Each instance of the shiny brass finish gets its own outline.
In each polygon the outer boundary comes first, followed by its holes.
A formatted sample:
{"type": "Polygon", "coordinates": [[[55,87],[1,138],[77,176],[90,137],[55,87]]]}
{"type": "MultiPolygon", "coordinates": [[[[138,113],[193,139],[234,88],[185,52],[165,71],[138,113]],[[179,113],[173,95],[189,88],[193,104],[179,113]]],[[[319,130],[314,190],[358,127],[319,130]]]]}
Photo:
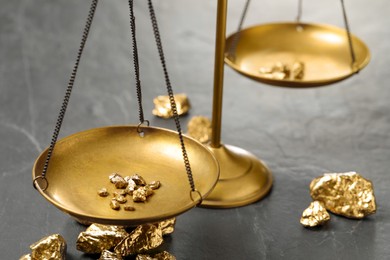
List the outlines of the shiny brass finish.
{"type": "MultiPolygon", "coordinates": [[[[225,62],[231,67],[243,75],[263,83],[272,85],[297,88],[321,86],[337,82],[349,77],[365,67],[368,63],[370,59],[370,53],[368,47],[356,36],[352,35],[352,42],[355,54],[356,61],[353,65],[349,47],[347,32],[340,28],[328,25],[297,23],[273,23],[255,26],[245,29],[240,32],[239,41],[234,55],[225,55],[225,62]],[[282,79],[270,78],[263,74],[259,73],[259,69],[263,67],[271,67],[277,62],[292,64],[297,61],[305,63],[305,73],[301,80],[292,78],[282,79]]],[[[226,45],[227,51],[233,43],[236,33],[227,38],[226,45]]]]}
{"type": "Polygon", "coordinates": [[[270,171],[264,163],[259,160],[252,154],[240,148],[228,145],[223,145],[219,148],[209,148],[220,163],[220,177],[216,186],[210,194],[203,201],[202,206],[216,208],[227,208],[243,206],[259,200],[265,196],[271,190],[273,179],[270,171]]]}
{"type": "Polygon", "coordinates": [[[211,141],[210,146],[213,148],[219,148],[221,145],[221,130],[222,114],[223,92],[224,68],[224,59],[225,45],[226,29],[227,7],[227,0],[218,0],[217,11],[216,38],[215,48],[214,81],[213,101],[212,122],[212,128],[211,141]]]}
{"type": "MultiPolygon", "coordinates": [[[[136,226],[140,224],[157,222],[180,214],[194,207],[198,202],[190,199],[190,187],[185,170],[180,146],[177,133],[169,130],[153,127],[142,127],[144,138],[137,133],[137,126],[115,126],[87,130],[67,137],[59,141],[56,145],[47,175],[46,175],[49,185],[45,192],[41,190],[38,183],[38,190],[45,198],[61,210],[68,213],[80,221],[112,225],[136,226]],[[146,180],[160,180],[162,185],[148,203],[137,203],[137,210],[131,212],[123,210],[115,211],[108,206],[107,198],[100,197],[95,192],[103,187],[112,188],[108,176],[113,172],[118,172],[124,175],[131,175],[135,172],[141,173],[146,180]]],[[[211,152],[198,142],[188,137],[184,137],[189,159],[192,167],[195,184],[202,196],[206,196],[215,185],[219,174],[219,166],[211,152]]],[[[33,178],[40,176],[46,156],[47,149],[37,159],[33,168],[33,178]]]]}
{"type": "Polygon", "coordinates": [[[264,197],[270,191],[272,184],[272,176],[269,170],[263,163],[250,153],[240,148],[221,144],[221,130],[222,114],[223,92],[224,64],[225,39],[226,35],[227,0],[218,0],[217,13],[216,38],[215,53],[214,78],[213,108],[212,119],[212,131],[210,149],[217,159],[220,165],[220,177],[216,186],[209,196],[204,199],[201,206],[205,207],[220,208],[229,208],[247,205],[256,201],[264,197]]]}

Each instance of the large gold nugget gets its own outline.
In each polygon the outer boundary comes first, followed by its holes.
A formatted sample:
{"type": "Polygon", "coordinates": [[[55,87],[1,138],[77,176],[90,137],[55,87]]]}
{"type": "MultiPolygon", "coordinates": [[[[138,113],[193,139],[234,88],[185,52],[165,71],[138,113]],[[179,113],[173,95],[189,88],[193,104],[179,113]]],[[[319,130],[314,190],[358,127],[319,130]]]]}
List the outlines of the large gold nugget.
{"type": "Polygon", "coordinates": [[[192,137],[200,142],[204,144],[209,142],[210,141],[212,132],[211,123],[210,119],[204,116],[195,116],[191,118],[187,125],[188,133],[188,135],[192,137]]]}
{"type": "Polygon", "coordinates": [[[154,249],[161,245],[163,241],[162,233],[161,229],[157,228],[154,224],[147,224],[139,226],[134,230],[124,239],[115,247],[115,252],[119,253],[123,256],[126,256],[135,254],[142,253],[149,250],[154,249]]]}
{"type": "Polygon", "coordinates": [[[123,259],[121,255],[117,253],[108,251],[109,250],[103,250],[103,251],[99,259],[97,260],[121,260],[123,259]]]}
{"type": "Polygon", "coordinates": [[[67,247],[65,239],[60,235],[58,234],[54,234],[47,237],[43,238],[37,242],[31,245],[30,248],[32,250],[31,254],[31,258],[33,259],[46,260],[64,260],[66,255],[66,249],[67,247]]]}
{"type": "Polygon", "coordinates": [[[137,255],[136,260],[176,260],[176,257],[172,255],[168,252],[167,251],[163,251],[163,252],[156,254],[152,256],[151,255],[141,254],[137,255]]]}
{"type": "MultiPolygon", "coordinates": [[[[173,117],[173,110],[172,112],[169,96],[157,96],[159,97],[154,98],[153,103],[155,104],[155,108],[152,110],[153,115],[164,118],[169,118],[173,117]]],[[[179,116],[185,114],[190,110],[191,106],[188,98],[186,94],[175,94],[174,97],[176,103],[177,113],[179,116]]]]}
{"type": "Polygon", "coordinates": [[[176,218],[171,218],[157,223],[158,228],[160,228],[163,236],[166,235],[173,233],[174,231],[175,226],[176,222],[176,218]]]}
{"type": "Polygon", "coordinates": [[[310,193],[313,200],[317,200],[323,202],[326,209],[336,214],[351,218],[362,218],[376,212],[376,205],[372,182],[364,178],[356,172],[348,172],[346,173],[329,173],[315,179],[310,183],[310,193]]]}
{"type": "Polygon", "coordinates": [[[328,212],[326,210],[322,202],[316,201],[313,202],[312,201],[308,208],[304,210],[301,218],[300,221],[301,224],[306,227],[315,227],[324,224],[330,220],[330,216],[328,212]]]}
{"type": "Polygon", "coordinates": [[[77,249],[83,252],[92,254],[99,253],[106,249],[108,250],[112,248],[118,244],[122,240],[129,235],[123,227],[117,226],[113,226],[97,224],[92,224],[85,232],[81,232],[78,237],[76,244],[77,249]]]}
{"type": "Polygon", "coordinates": [[[19,260],[32,260],[31,254],[25,254],[27,255],[23,255],[19,260]]]}

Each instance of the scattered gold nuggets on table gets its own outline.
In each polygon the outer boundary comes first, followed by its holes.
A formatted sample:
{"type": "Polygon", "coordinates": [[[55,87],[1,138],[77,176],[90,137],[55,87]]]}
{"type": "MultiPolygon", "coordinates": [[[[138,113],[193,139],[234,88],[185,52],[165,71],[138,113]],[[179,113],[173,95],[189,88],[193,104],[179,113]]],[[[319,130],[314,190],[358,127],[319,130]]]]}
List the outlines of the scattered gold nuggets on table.
{"type": "Polygon", "coordinates": [[[209,142],[211,138],[212,131],[211,124],[211,120],[208,118],[204,116],[193,116],[187,125],[188,132],[187,134],[200,142],[204,144],[209,142]]]}
{"type": "Polygon", "coordinates": [[[312,201],[308,208],[304,210],[301,218],[300,221],[301,224],[306,227],[315,227],[324,224],[330,220],[330,216],[328,212],[326,210],[322,202],[316,201],[313,202],[312,201]]]}
{"type": "Polygon", "coordinates": [[[116,226],[96,224],[93,224],[87,228],[86,231],[80,233],[77,240],[76,245],[77,250],[84,252],[84,253],[95,254],[103,252],[105,250],[109,250],[117,245],[122,240],[129,235],[124,228],[120,226],[116,226]]]}
{"type": "Polygon", "coordinates": [[[345,173],[328,173],[313,180],[310,185],[310,193],[313,200],[322,201],[326,209],[336,214],[351,218],[355,218],[359,219],[374,213],[376,212],[376,204],[372,182],[364,178],[359,174],[355,172],[349,172],[345,173]]]}
{"type": "Polygon", "coordinates": [[[259,69],[259,73],[263,75],[265,77],[271,79],[284,80],[292,78],[294,80],[302,80],[304,76],[304,73],[305,67],[304,63],[300,61],[295,61],[297,62],[294,62],[291,69],[289,65],[281,62],[277,62],[271,67],[262,67],[259,69]]]}
{"type": "MultiPolygon", "coordinates": [[[[159,96],[155,98],[154,98],[153,102],[155,106],[156,107],[152,110],[153,115],[164,118],[169,118],[173,117],[173,110],[172,112],[169,96],[159,96]]],[[[188,113],[191,107],[189,100],[186,94],[175,94],[174,97],[176,105],[177,113],[179,116],[188,113]]]]}
{"type": "Polygon", "coordinates": [[[54,234],[43,238],[34,244],[30,245],[30,249],[32,250],[31,254],[25,255],[20,258],[20,260],[38,259],[41,260],[49,260],[53,259],[60,260],[64,260],[66,255],[66,249],[67,247],[65,239],[61,235],[57,234],[54,234]]]}
{"type": "MultiPolygon", "coordinates": [[[[116,191],[112,192],[113,196],[109,204],[112,210],[118,210],[122,209],[120,204],[124,204],[128,202],[127,195],[132,196],[132,202],[146,202],[148,198],[154,194],[154,190],[159,189],[161,185],[161,181],[152,181],[149,185],[141,175],[135,174],[131,176],[127,176],[123,177],[117,173],[112,173],[109,177],[110,182],[115,185],[116,191]]],[[[109,193],[107,188],[103,187],[98,191],[98,195],[102,197],[107,197],[109,193]]],[[[125,211],[135,211],[135,208],[132,206],[127,204],[123,206],[125,211]]]]}

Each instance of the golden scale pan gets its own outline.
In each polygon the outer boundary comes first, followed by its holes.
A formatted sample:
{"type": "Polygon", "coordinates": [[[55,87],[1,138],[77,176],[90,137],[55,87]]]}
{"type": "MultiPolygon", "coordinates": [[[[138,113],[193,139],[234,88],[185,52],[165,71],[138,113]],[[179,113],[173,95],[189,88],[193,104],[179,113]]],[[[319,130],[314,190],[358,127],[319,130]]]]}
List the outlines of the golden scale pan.
{"type": "MultiPolygon", "coordinates": [[[[44,198],[61,210],[69,214],[81,223],[97,223],[113,225],[133,226],[148,223],[152,223],[176,216],[198,205],[206,197],[216,184],[219,176],[219,165],[212,153],[198,141],[182,135],[180,129],[176,132],[170,130],[143,125],[147,121],[142,119],[138,126],[115,126],[98,128],[82,131],[57,141],[59,132],[68,102],[82,52],[92,23],[98,0],[93,0],[85,28],[77,59],[53,136],[52,145],[40,154],[33,167],[33,182],[34,186],[44,198]],[[123,176],[130,176],[137,173],[149,183],[153,181],[161,181],[161,187],[145,202],[135,203],[128,197],[136,211],[114,210],[109,206],[112,196],[112,192],[116,190],[108,176],[115,172],[123,176]],[[102,187],[106,187],[110,193],[109,197],[100,197],[97,193],[102,187]],[[184,151],[188,154],[189,170],[183,155],[184,151]],[[184,140],[182,146],[179,136],[184,140]]],[[[138,56],[136,48],[135,31],[135,23],[132,2],[130,8],[133,41],[134,63],[138,67],[138,56]]],[[[153,8],[150,1],[151,18],[156,22],[153,8]]],[[[176,110],[174,110],[176,125],[180,125],[176,110]]],[[[162,54],[161,42],[158,42],[158,51],[162,54]]],[[[154,29],[155,36],[159,36],[157,25],[154,29]]],[[[139,84],[136,91],[142,91],[139,84]]],[[[142,103],[139,98],[139,105],[142,109],[142,103]]],[[[167,85],[173,96],[171,87],[167,85]]]]}
{"type": "MultiPolygon", "coordinates": [[[[113,126],[86,130],[64,138],[57,142],[46,177],[49,184],[46,190],[38,189],[46,199],[60,209],[74,217],[81,222],[87,222],[130,226],[154,222],[176,216],[196,206],[200,198],[197,194],[193,194],[194,200],[191,199],[190,189],[183,163],[182,153],[177,133],[169,130],[153,127],[143,127],[144,137],[140,137],[137,131],[137,126],[113,126]],[[155,180],[161,182],[161,187],[150,197],[146,203],[132,203],[136,209],[135,211],[114,210],[110,208],[109,203],[112,195],[105,197],[98,196],[97,191],[105,186],[110,192],[115,190],[108,177],[113,171],[125,176],[131,176],[138,172],[148,183],[155,180]]],[[[187,152],[191,163],[192,173],[197,189],[204,198],[214,187],[218,178],[219,168],[216,160],[209,150],[192,138],[184,137],[187,152]]],[[[47,155],[47,148],[36,160],[33,170],[33,178],[39,177],[42,172],[47,155]]]]}
{"type": "MultiPolygon", "coordinates": [[[[337,82],[347,78],[355,74],[367,65],[370,59],[370,53],[368,47],[357,37],[350,34],[343,1],[342,2],[346,30],[334,26],[299,22],[300,14],[297,22],[291,22],[263,24],[238,31],[227,38],[225,60],[226,64],[243,75],[260,82],[278,86],[302,88],[307,87],[321,86],[337,82]],[[303,63],[305,67],[304,75],[302,79],[293,79],[289,78],[283,79],[271,78],[260,72],[260,68],[269,68],[278,62],[290,65],[298,61],[303,63]]],[[[243,18],[247,10],[245,8],[243,18]]]]}

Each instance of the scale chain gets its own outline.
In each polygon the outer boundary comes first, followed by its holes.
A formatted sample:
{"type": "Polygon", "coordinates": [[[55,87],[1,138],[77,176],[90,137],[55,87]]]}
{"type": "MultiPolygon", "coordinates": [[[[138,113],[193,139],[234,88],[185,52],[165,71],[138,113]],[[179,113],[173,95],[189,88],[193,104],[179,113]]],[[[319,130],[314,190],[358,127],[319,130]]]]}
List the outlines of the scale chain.
{"type": "MultiPolygon", "coordinates": [[[[345,27],[347,34],[349,46],[352,62],[351,66],[353,71],[355,69],[355,65],[356,59],[354,50],[352,40],[352,38],[349,26],[348,20],[344,3],[344,0],[341,0],[341,4],[342,8],[343,16],[345,27]]],[[[359,69],[357,69],[356,73],[360,72],[359,71],[359,69]]]]}
{"type": "Polygon", "coordinates": [[[138,50],[136,36],[136,31],[135,20],[133,4],[134,2],[133,0],[129,0],[128,3],[129,3],[130,15],[130,23],[132,40],[133,58],[134,67],[136,84],[137,95],[139,118],[140,124],[144,123],[145,122],[143,109],[142,102],[142,93],[141,89],[140,72],[139,65],[138,50]]]}
{"type": "Polygon", "coordinates": [[[86,22],[84,29],[79,49],[77,53],[77,57],[70,77],[66,91],[60,111],[58,116],[53,134],[50,145],[48,149],[47,155],[42,172],[41,176],[36,177],[33,181],[34,188],[36,188],[36,182],[39,178],[46,180],[46,186],[43,190],[47,189],[48,183],[46,176],[45,178],[48,169],[50,160],[52,156],[54,148],[56,144],[65,115],[70,98],[71,94],[77,74],[78,68],[85,45],[89,34],[90,28],[92,24],[94,16],[98,2],[98,0],[93,0],[91,4],[86,22]]]}
{"type": "Polygon", "coordinates": [[[177,108],[168,72],[165,59],[159,30],[157,20],[152,2],[151,0],[148,0],[148,6],[154,34],[157,47],[163,71],[167,89],[175,123],[178,133],[179,137],[185,166],[189,182],[192,192],[198,192],[195,187],[195,184],[193,179],[191,167],[188,156],[185,146],[181,128],[179,117],[177,112],[177,108]]]}
{"type": "Polygon", "coordinates": [[[235,59],[235,53],[239,42],[244,21],[246,17],[250,2],[250,0],[247,0],[245,4],[244,8],[242,12],[240,20],[235,37],[234,36],[233,41],[229,48],[228,53],[231,56],[228,58],[235,59]]]}

